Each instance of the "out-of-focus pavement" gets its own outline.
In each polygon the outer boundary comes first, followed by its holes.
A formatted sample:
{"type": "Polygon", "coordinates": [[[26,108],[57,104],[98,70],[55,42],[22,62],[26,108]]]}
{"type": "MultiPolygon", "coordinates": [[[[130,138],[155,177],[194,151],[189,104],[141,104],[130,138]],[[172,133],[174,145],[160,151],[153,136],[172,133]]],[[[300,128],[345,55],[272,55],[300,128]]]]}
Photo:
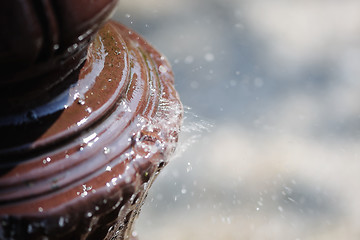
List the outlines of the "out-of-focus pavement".
{"type": "Polygon", "coordinates": [[[141,240],[196,240],[285,239],[301,240],[308,239],[360,239],[360,0],[329,1],[321,0],[162,0],[121,0],[114,18],[140,33],[169,58],[176,76],[176,86],[184,105],[192,108],[186,110],[183,132],[177,157],[171,160],[152,187],[137,224],[137,231],[141,240]]]}

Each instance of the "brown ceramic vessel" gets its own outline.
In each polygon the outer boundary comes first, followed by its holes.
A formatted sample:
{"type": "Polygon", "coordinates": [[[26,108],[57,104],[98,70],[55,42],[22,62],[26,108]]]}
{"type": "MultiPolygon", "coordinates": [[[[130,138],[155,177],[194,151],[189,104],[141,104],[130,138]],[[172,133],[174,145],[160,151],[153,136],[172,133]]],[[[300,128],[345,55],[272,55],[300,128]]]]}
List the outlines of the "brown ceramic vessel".
{"type": "MultiPolygon", "coordinates": [[[[174,81],[171,68],[164,56],[159,53],[135,32],[111,20],[103,26],[94,37],[88,36],[92,40],[88,49],[79,45],[70,53],[67,46],[74,46],[75,42],[83,41],[87,36],[79,38],[83,30],[76,31],[62,40],[64,53],[58,54],[66,60],[58,62],[58,56],[51,57],[47,61],[40,60],[25,62],[17,73],[9,70],[7,77],[1,82],[4,93],[1,100],[6,109],[0,117],[1,144],[0,149],[0,239],[127,239],[132,237],[132,224],[138,214],[148,189],[159,171],[167,162],[174,150],[177,142],[182,116],[182,106],[173,85],[174,81]],[[33,74],[28,74],[33,67],[33,74]],[[86,58],[81,57],[84,51],[86,58]]],[[[107,1],[101,23],[111,11],[113,1],[107,1]]],[[[57,1],[62,4],[72,1],[57,1]]],[[[14,60],[19,57],[15,53],[14,60]]],[[[72,24],[70,20],[65,24],[72,24]]]]}

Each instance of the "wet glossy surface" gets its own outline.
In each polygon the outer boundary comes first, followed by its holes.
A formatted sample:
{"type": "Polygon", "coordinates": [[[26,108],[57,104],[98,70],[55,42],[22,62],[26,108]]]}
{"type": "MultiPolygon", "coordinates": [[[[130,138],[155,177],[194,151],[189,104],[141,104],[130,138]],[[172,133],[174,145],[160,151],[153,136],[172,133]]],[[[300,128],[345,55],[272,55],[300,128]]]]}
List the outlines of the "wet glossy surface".
{"type": "MultiPolygon", "coordinates": [[[[0,213],[1,219],[0,238],[22,238],[41,239],[46,236],[52,239],[64,238],[79,239],[109,239],[117,235],[121,239],[126,235],[131,234],[131,226],[145,195],[157,172],[166,164],[176,145],[182,114],[182,106],[173,85],[174,81],[171,68],[166,59],[137,34],[117,23],[111,22],[103,27],[90,47],[87,56],[87,61],[80,71],[79,80],[67,90],[62,101],[64,107],[46,130],[40,129],[42,133],[34,141],[22,142],[19,146],[7,148],[3,146],[1,153],[0,198],[0,213]]],[[[35,108],[36,118],[31,119],[35,126],[39,126],[47,120],[47,116],[38,115],[35,108]]],[[[39,106],[45,110],[48,106],[39,106]]]]}

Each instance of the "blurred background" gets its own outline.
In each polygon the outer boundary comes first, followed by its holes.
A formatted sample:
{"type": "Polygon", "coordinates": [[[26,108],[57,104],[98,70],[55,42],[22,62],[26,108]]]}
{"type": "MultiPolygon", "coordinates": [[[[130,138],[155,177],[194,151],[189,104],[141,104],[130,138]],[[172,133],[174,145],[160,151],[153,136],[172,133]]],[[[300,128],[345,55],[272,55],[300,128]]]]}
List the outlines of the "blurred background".
{"type": "Polygon", "coordinates": [[[173,158],[154,183],[136,225],[137,234],[141,240],[196,240],[285,239],[293,240],[316,239],[360,239],[360,13],[360,1],[353,0],[142,0],[121,0],[114,18],[140,33],[169,59],[176,77],[176,87],[185,106],[185,120],[177,155],[173,158]]]}

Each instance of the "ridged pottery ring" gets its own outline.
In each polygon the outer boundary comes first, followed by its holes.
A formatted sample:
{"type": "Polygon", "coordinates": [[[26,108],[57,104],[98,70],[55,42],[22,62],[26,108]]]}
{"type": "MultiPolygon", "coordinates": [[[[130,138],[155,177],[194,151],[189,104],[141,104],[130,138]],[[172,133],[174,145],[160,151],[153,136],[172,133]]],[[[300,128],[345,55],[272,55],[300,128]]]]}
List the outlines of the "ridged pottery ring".
{"type": "MultiPolygon", "coordinates": [[[[2,69],[4,78],[1,82],[1,99],[4,109],[0,117],[1,144],[0,149],[0,239],[95,239],[131,239],[133,222],[138,214],[148,190],[161,168],[165,166],[176,147],[182,119],[183,109],[174,85],[174,80],[171,68],[165,57],[158,52],[135,32],[113,21],[104,22],[112,11],[115,1],[98,1],[105,3],[93,11],[88,10],[95,16],[84,29],[70,33],[63,39],[60,33],[65,30],[58,31],[55,51],[50,54],[48,50],[49,42],[38,49],[49,57],[29,61],[28,53],[24,55],[17,72],[12,69],[2,69]]],[[[58,15],[61,11],[54,4],[64,4],[71,1],[59,1],[51,2],[50,6],[58,15]]],[[[13,54],[7,65],[13,66],[22,52],[13,54]]],[[[64,25],[58,24],[60,29],[67,29],[64,25]]],[[[94,1],[80,0],[81,3],[94,1]]]]}

